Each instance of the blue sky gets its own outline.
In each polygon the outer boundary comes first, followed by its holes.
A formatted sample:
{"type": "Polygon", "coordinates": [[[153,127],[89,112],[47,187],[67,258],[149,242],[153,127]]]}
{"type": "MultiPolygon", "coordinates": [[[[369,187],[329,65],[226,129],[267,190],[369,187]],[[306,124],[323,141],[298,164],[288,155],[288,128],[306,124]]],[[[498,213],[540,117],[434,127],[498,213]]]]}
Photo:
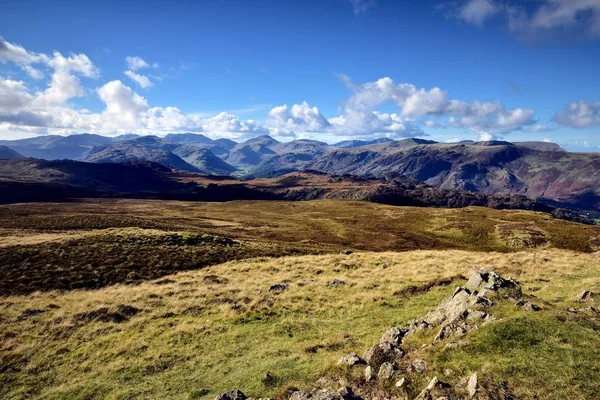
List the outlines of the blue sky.
{"type": "Polygon", "coordinates": [[[438,1],[357,0],[253,1],[234,0],[114,2],[36,1],[4,1],[0,18],[0,108],[0,137],[10,139],[40,134],[90,132],[112,135],[130,132],[161,134],[186,131],[239,140],[268,132],[279,139],[312,138],[331,142],[350,138],[401,137],[420,136],[442,141],[462,139],[553,140],[573,150],[598,151],[600,144],[600,0],[542,0],[538,1],[482,0],[438,1]]]}

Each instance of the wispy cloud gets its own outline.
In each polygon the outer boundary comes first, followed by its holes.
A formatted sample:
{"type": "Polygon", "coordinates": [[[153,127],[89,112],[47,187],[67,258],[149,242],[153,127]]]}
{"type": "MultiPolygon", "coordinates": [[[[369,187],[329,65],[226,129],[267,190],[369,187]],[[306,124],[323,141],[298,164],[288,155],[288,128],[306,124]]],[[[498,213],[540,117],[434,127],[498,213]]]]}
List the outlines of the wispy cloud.
{"type": "Polygon", "coordinates": [[[353,8],[353,11],[355,15],[359,15],[365,12],[371,8],[376,4],[376,0],[348,0],[351,4],[353,8]]]}
{"type": "Polygon", "coordinates": [[[448,15],[473,25],[481,27],[489,20],[496,16],[501,16],[512,33],[521,38],[528,40],[537,40],[556,35],[563,39],[566,36],[591,39],[600,39],[600,0],[542,0],[523,2],[519,2],[504,0],[466,0],[440,3],[437,7],[447,11],[448,15]]]}

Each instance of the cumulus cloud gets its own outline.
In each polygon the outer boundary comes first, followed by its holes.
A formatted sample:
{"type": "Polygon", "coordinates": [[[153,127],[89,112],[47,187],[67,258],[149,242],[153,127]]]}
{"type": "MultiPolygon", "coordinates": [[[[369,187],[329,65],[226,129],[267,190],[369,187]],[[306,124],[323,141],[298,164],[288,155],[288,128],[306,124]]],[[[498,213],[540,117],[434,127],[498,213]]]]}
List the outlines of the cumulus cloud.
{"type": "Polygon", "coordinates": [[[575,102],[571,102],[566,108],[557,112],[553,118],[553,121],[561,125],[576,128],[585,128],[593,126],[600,126],[600,102],[587,102],[580,100],[575,102]]]}
{"type": "MultiPolygon", "coordinates": [[[[85,54],[72,54],[65,56],[59,52],[55,52],[50,56],[31,52],[20,46],[1,39],[0,44],[0,62],[11,62],[25,69],[31,67],[30,75],[36,74],[34,65],[38,64],[52,71],[45,90],[32,92],[24,81],[7,79],[0,76],[0,129],[7,131],[25,131],[31,133],[70,133],[83,131],[107,134],[116,134],[125,132],[154,133],[181,131],[203,132],[210,136],[242,137],[268,133],[266,128],[255,120],[242,120],[234,114],[222,113],[210,118],[203,118],[185,113],[175,107],[150,107],[146,99],[119,80],[113,80],[102,85],[93,92],[85,88],[80,78],[99,78],[99,70],[85,54]],[[87,95],[94,92],[104,104],[104,110],[95,113],[87,110],[74,108],[68,101],[73,98],[87,95]]],[[[156,68],[156,64],[150,64],[138,57],[131,57],[126,60],[130,69],[125,74],[139,83],[141,87],[149,87],[152,83],[143,76],[132,71],[144,68],[156,68]]]]}
{"type": "Polygon", "coordinates": [[[346,82],[354,93],[347,101],[340,119],[333,121],[351,127],[359,127],[362,132],[372,132],[381,131],[395,134],[397,136],[415,136],[421,132],[415,121],[424,118],[424,125],[428,127],[448,127],[467,128],[486,136],[520,130],[524,127],[535,123],[533,110],[521,108],[507,109],[501,102],[466,102],[450,98],[447,92],[439,88],[426,89],[407,83],[396,83],[390,78],[386,77],[374,82],[357,85],[346,82]],[[390,101],[395,102],[400,113],[394,114],[377,113],[376,107],[390,101]]]}
{"type": "MultiPolygon", "coordinates": [[[[35,130],[39,132],[89,132],[109,134],[126,132],[157,133],[180,131],[202,132],[213,137],[243,138],[267,133],[284,137],[305,137],[311,134],[351,137],[362,136],[384,136],[392,138],[426,136],[421,126],[432,129],[451,127],[473,130],[483,138],[491,138],[514,131],[538,129],[533,110],[525,108],[508,108],[499,102],[467,102],[451,98],[447,92],[438,87],[421,88],[409,83],[397,83],[388,77],[357,85],[347,76],[339,75],[351,93],[341,107],[338,115],[327,119],[318,108],[306,102],[278,106],[271,109],[264,123],[253,120],[243,120],[233,112],[222,112],[212,116],[187,114],[173,106],[151,106],[146,99],[120,80],[112,80],[91,91],[84,86],[83,78],[98,78],[99,70],[85,54],[71,54],[67,56],[55,51],[51,56],[40,55],[4,41],[0,61],[28,65],[39,63],[52,71],[45,90],[32,92],[23,81],[0,78],[0,128],[6,130],[35,130]],[[69,100],[91,94],[97,95],[104,105],[103,111],[93,112],[76,108],[69,100]],[[395,103],[396,110],[384,112],[381,108],[395,103]]],[[[153,84],[135,71],[152,66],[140,57],[132,57],[126,60],[130,69],[124,73],[143,88],[153,84]]]]}
{"type": "Polygon", "coordinates": [[[487,20],[496,15],[502,15],[510,31],[525,39],[538,39],[549,34],[559,34],[563,38],[565,33],[572,35],[579,35],[589,38],[600,38],[600,0],[541,0],[521,3],[507,0],[466,0],[452,3],[441,3],[441,7],[450,10],[450,15],[473,25],[482,26],[487,20]]]}
{"type": "Polygon", "coordinates": [[[317,107],[311,107],[306,101],[301,104],[295,104],[290,107],[284,105],[273,108],[269,113],[268,125],[274,135],[279,136],[295,137],[297,132],[324,132],[329,129],[330,124],[327,120],[321,113],[317,107]]]}

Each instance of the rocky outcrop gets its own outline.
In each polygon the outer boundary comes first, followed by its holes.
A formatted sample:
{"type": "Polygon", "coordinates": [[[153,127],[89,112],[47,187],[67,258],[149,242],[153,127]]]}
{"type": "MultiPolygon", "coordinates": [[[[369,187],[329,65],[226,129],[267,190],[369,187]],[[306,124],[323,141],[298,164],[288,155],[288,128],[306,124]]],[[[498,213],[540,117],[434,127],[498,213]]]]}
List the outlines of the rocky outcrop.
{"type": "MultiPolygon", "coordinates": [[[[344,355],[338,361],[339,367],[354,368],[359,365],[366,365],[363,376],[359,381],[355,381],[356,393],[350,387],[344,386],[338,390],[328,387],[304,391],[296,391],[288,395],[290,400],[351,400],[379,398],[387,398],[423,400],[458,399],[488,399],[482,395],[477,371],[466,377],[454,387],[433,376],[425,388],[414,387],[414,382],[423,382],[424,378],[429,379],[431,370],[426,360],[426,353],[411,348],[410,338],[423,330],[437,330],[431,345],[435,345],[439,342],[447,342],[441,347],[444,351],[470,345],[466,340],[456,340],[470,331],[497,319],[491,314],[494,304],[501,298],[511,299],[520,308],[531,311],[538,311],[539,307],[522,298],[521,287],[516,281],[503,277],[492,271],[483,269],[473,273],[464,286],[456,288],[453,294],[444,300],[422,318],[415,319],[407,327],[391,327],[384,332],[378,342],[367,349],[362,358],[355,353],[344,355]],[[385,391],[393,387],[394,395],[385,391]],[[409,397],[409,393],[418,393],[417,397],[409,397]],[[403,347],[410,349],[408,353],[403,347]]],[[[225,394],[218,400],[245,400],[225,394]]],[[[327,380],[320,384],[333,385],[333,381],[327,380]]]]}

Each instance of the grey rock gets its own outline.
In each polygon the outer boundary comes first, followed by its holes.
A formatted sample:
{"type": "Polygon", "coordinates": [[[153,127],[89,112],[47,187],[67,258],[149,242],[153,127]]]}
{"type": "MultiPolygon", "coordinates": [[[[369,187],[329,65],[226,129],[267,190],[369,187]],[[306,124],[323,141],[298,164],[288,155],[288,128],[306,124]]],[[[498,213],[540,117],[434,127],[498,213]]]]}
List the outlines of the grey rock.
{"type": "Polygon", "coordinates": [[[395,372],[395,368],[394,364],[388,362],[384,362],[381,366],[377,375],[378,380],[388,380],[392,378],[395,372]]]}
{"type": "Polygon", "coordinates": [[[397,346],[401,344],[402,340],[406,334],[409,330],[408,328],[404,328],[392,327],[385,331],[380,339],[380,343],[387,343],[385,342],[391,343],[397,346]]]}
{"type": "Polygon", "coordinates": [[[369,365],[365,368],[364,377],[365,375],[365,380],[368,382],[374,379],[375,379],[376,375],[375,374],[374,368],[369,365]]]}
{"type": "Polygon", "coordinates": [[[432,398],[431,393],[436,387],[439,383],[438,377],[434,377],[429,383],[425,389],[414,399],[417,400],[428,400],[432,398]]]}
{"type": "Polygon", "coordinates": [[[245,400],[248,398],[239,390],[233,390],[226,393],[221,394],[217,396],[216,396],[214,400],[245,400]]]}
{"type": "Polygon", "coordinates": [[[335,279],[331,281],[326,285],[329,287],[337,287],[345,285],[345,282],[337,279],[335,279]]]}
{"type": "Polygon", "coordinates": [[[340,252],[340,255],[349,255],[353,253],[353,251],[351,250],[344,250],[340,252]]]}
{"type": "Polygon", "coordinates": [[[428,369],[428,365],[427,362],[421,359],[417,359],[412,362],[412,366],[415,371],[420,374],[421,374],[425,373],[428,369]]]}
{"type": "Polygon", "coordinates": [[[351,353],[352,354],[343,355],[340,359],[339,358],[338,365],[344,365],[353,366],[363,364],[366,362],[355,353],[351,353]]]}
{"type": "Polygon", "coordinates": [[[448,343],[444,346],[443,350],[449,350],[458,348],[465,347],[470,345],[470,342],[466,341],[458,341],[456,342],[448,343]]]}
{"type": "Polygon", "coordinates": [[[376,370],[380,368],[383,363],[388,362],[393,363],[400,359],[404,356],[404,352],[401,348],[390,343],[379,343],[373,346],[367,350],[363,356],[363,359],[371,366],[376,370]]]}
{"type": "Polygon", "coordinates": [[[524,300],[520,300],[515,303],[516,306],[525,310],[535,312],[540,310],[541,308],[538,306],[528,301],[524,300]]]}
{"type": "Polygon", "coordinates": [[[472,327],[477,326],[483,323],[486,318],[488,314],[482,311],[476,310],[468,310],[468,313],[465,319],[466,323],[470,326],[472,327]]]}
{"type": "Polygon", "coordinates": [[[477,373],[473,373],[469,379],[468,381],[467,388],[470,400],[476,396],[478,389],[478,377],[477,373]]]}
{"type": "Polygon", "coordinates": [[[586,302],[593,302],[594,300],[594,296],[592,292],[588,290],[585,290],[580,293],[576,296],[577,301],[586,302]]]}
{"type": "Polygon", "coordinates": [[[344,386],[338,390],[338,393],[343,400],[360,400],[360,397],[356,395],[350,387],[346,386],[344,386]]]}
{"type": "Polygon", "coordinates": [[[397,381],[395,385],[397,388],[401,388],[405,387],[407,383],[407,379],[404,377],[403,377],[397,381]]]}

